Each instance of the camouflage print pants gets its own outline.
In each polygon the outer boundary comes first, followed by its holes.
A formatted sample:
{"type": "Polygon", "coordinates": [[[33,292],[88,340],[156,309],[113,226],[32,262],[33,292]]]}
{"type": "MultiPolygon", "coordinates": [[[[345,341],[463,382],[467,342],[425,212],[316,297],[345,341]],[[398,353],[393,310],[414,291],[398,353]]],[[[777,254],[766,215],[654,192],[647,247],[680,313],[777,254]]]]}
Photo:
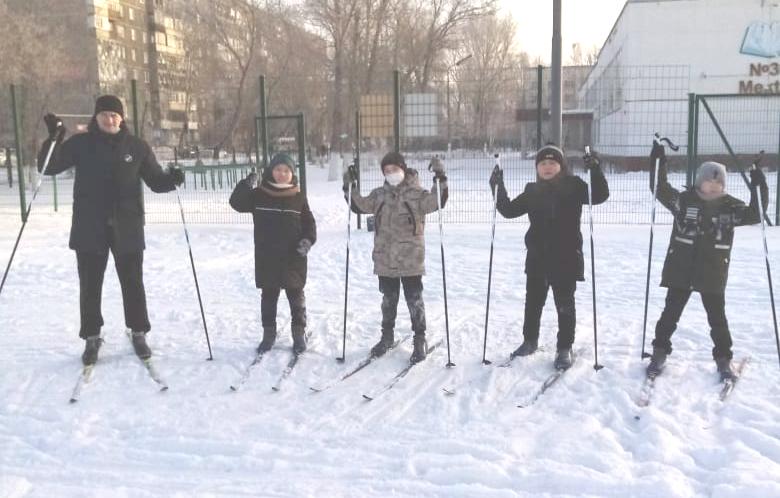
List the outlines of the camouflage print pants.
{"type": "Polygon", "coordinates": [[[379,289],[383,296],[381,308],[382,312],[382,331],[394,330],[401,285],[403,286],[404,295],[410,314],[412,329],[416,334],[423,334],[426,329],[425,309],[422,294],[423,289],[422,276],[398,277],[385,277],[379,276],[379,289]]]}

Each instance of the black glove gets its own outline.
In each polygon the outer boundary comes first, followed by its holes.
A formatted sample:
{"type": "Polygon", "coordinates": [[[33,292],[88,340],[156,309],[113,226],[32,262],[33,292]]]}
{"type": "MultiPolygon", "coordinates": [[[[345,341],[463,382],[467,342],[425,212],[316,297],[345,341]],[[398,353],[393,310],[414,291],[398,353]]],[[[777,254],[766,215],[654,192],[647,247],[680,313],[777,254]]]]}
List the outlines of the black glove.
{"type": "Polygon", "coordinates": [[[442,162],[438,157],[434,157],[431,161],[429,165],[428,169],[434,173],[434,178],[440,181],[446,181],[446,176],[444,170],[444,166],[442,162]]]}
{"type": "Polygon", "coordinates": [[[756,187],[761,186],[766,184],[766,179],[764,174],[760,168],[754,168],[750,170],[750,187],[756,187]]]}
{"type": "Polygon", "coordinates": [[[255,188],[257,181],[258,176],[256,172],[253,171],[249,173],[245,179],[245,181],[248,185],[251,188],[255,188]]]}
{"type": "Polygon", "coordinates": [[[172,166],[168,166],[168,173],[171,177],[175,185],[178,186],[184,183],[185,175],[182,169],[172,166]]]}
{"type": "Polygon", "coordinates": [[[665,147],[660,143],[655,140],[650,155],[652,162],[652,166],[654,168],[656,159],[658,159],[660,165],[665,165],[666,163],[665,147]]]}
{"type": "Polygon", "coordinates": [[[357,189],[357,173],[354,165],[350,165],[345,171],[343,175],[343,188],[344,192],[348,191],[350,184],[353,191],[357,189]]]}
{"type": "Polygon", "coordinates": [[[496,192],[499,187],[503,187],[504,183],[503,176],[503,170],[496,166],[494,168],[489,180],[490,187],[492,192],[496,192]]]}
{"type": "Polygon", "coordinates": [[[306,257],[308,253],[312,246],[312,242],[308,239],[305,238],[300,240],[296,248],[296,252],[302,257],[306,257]]]}
{"type": "Polygon", "coordinates": [[[52,141],[61,142],[65,135],[66,129],[60,118],[54,114],[48,113],[50,114],[45,115],[43,119],[46,125],[49,137],[52,141]]]}
{"type": "Polygon", "coordinates": [[[587,172],[591,170],[600,166],[600,159],[597,152],[591,151],[590,153],[583,156],[585,171],[587,172]]]}

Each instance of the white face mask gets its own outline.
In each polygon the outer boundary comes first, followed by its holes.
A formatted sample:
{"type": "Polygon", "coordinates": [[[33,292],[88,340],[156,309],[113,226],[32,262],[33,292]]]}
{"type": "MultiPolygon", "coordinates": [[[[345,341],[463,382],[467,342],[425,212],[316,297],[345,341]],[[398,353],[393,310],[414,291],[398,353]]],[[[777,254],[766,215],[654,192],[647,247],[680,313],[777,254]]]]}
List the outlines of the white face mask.
{"type": "Polygon", "coordinates": [[[392,173],[385,175],[386,181],[392,186],[396,186],[400,184],[404,180],[404,176],[405,176],[403,171],[397,171],[399,172],[392,173]]]}

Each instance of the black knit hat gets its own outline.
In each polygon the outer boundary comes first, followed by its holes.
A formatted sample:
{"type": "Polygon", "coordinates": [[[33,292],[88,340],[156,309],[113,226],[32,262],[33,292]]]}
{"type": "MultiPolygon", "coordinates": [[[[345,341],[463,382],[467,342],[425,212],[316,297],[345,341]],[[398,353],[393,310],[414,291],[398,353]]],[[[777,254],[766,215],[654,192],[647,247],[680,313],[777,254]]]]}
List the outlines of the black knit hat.
{"type": "Polygon", "coordinates": [[[96,115],[101,112],[106,111],[114,112],[118,114],[124,118],[124,110],[123,105],[120,99],[113,95],[103,95],[98,98],[95,103],[95,109],[94,114],[96,115]]]}
{"type": "Polygon", "coordinates": [[[535,162],[536,165],[545,160],[553,160],[559,163],[562,168],[565,167],[566,163],[563,151],[558,147],[553,144],[547,144],[538,151],[536,155],[535,162]]]}
{"type": "Polygon", "coordinates": [[[287,166],[291,171],[293,175],[294,182],[295,184],[295,172],[296,164],[293,158],[289,154],[283,153],[277,153],[272,158],[267,167],[263,171],[262,179],[273,182],[273,171],[276,166],[283,165],[287,166]]]}
{"type": "Polygon", "coordinates": [[[407,167],[403,155],[398,152],[392,151],[384,156],[381,161],[381,168],[384,173],[384,166],[392,164],[399,166],[402,170],[406,171],[407,167]]]}

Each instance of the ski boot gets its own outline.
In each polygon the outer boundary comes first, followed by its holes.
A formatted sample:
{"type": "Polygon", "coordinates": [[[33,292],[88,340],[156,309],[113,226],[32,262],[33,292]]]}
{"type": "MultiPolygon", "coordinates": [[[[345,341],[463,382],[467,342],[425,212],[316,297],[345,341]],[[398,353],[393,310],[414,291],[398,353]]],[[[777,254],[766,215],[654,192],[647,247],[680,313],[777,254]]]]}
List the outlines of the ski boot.
{"type": "Polygon", "coordinates": [[[737,377],[731,366],[731,359],[727,357],[722,357],[718,358],[715,358],[718,373],[719,373],[721,382],[729,381],[733,381],[737,379],[737,377]]]}
{"type": "Polygon", "coordinates": [[[307,348],[305,333],[305,328],[298,326],[293,326],[292,329],[293,348],[293,353],[296,355],[303,353],[307,348]]]}
{"type": "Polygon", "coordinates": [[[140,331],[132,331],[132,344],[136,354],[141,360],[145,360],[149,359],[152,355],[152,351],[147,344],[145,338],[146,332],[140,331]]]}
{"type": "Polygon", "coordinates": [[[99,335],[87,337],[85,341],[85,347],[84,351],[82,355],[82,363],[85,365],[91,365],[95,364],[98,358],[98,352],[103,342],[102,338],[99,335]]]}
{"type": "Polygon", "coordinates": [[[273,346],[275,342],[277,332],[275,327],[263,327],[263,336],[262,340],[256,349],[257,353],[264,353],[270,350],[273,346]]]}
{"type": "Polygon", "coordinates": [[[571,367],[573,362],[572,357],[571,348],[562,348],[557,351],[556,357],[554,361],[554,368],[558,370],[566,370],[571,367]]]}
{"type": "Polygon", "coordinates": [[[665,366],[666,361],[668,354],[666,350],[658,347],[654,347],[650,362],[647,367],[646,372],[647,377],[654,378],[660,374],[663,370],[665,366]]]}
{"type": "Polygon", "coordinates": [[[533,354],[538,348],[538,342],[524,339],[523,343],[515,350],[511,353],[510,358],[526,356],[533,354]]]}
{"type": "Polygon", "coordinates": [[[382,330],[382,336],[378,343],[373,346],[371,350],[371,356],[376,357],[381,357],[389,350],[393,343],[394,339],[394,333],[392,329],[388,330],[382,330]]]}
{"type": "Polygon", "coordinates": [[[424,332],[419,334],[415,334],[413,340],[413,345],[414,347],[413,352],[410,358],[410,363],[415,364],[423,360],[427,357],[427,345],[425,336],[424,332]]]}

